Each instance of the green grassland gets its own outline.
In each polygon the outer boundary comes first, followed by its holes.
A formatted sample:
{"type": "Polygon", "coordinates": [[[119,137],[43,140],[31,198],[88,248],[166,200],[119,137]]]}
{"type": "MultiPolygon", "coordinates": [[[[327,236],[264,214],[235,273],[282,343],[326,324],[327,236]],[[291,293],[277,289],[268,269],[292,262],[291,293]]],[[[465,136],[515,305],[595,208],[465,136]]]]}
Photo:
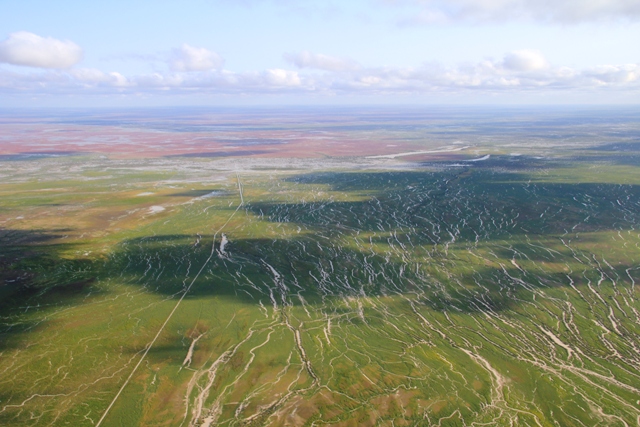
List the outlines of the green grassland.
{"type": "MultiPolygon", "coordinates": [[[[257,425],[289,426],[424,425],[636,426],[640,417],[640,177],[636,168],[612,153],[594,152],[599,158],[556,162],[523,158],[517,160],[494,156],[490,161],[461,167],[430,165],[412,170],[328,171],[324,172],[246,171],[187,181],[188,172],[135,172],[113,166],[106,175],[91,170],[0,185],[2,227],[0,231],[0,425],[134,426],[257,425]]],[[[73,159],[42,160],[50,168],[67,168],[73,159]]]]}

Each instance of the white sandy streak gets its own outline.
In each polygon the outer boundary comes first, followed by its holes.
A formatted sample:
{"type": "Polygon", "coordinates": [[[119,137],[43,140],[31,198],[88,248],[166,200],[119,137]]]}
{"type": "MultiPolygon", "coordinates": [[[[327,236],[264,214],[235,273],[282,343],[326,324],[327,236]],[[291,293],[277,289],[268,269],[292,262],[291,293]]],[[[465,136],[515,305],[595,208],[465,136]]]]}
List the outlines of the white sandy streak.
{"type": "Polygon", "coordinates": [[[442,147],[447,149],[437,150],[430,150],[422,151],[406,152],[387,155],[368,156],[364,158],[371,159],[381,159],[385,158],[392,159],[399,157],[410,156],[412,155],[438,153],[453,152],[461,151],[471,147],[469,146],[465,146],[461,147],[454,148],[450,147],[442,147]]]}
{"type": "Polygon", "coordinates": [[[99,427],[104,420],[119,397],[143,361],[154,344],[155,343],[184,298],[190,290],[192,286],[213,257],[215,250],[215,240],[217,236],[231,220],[242,206],[245,204],[242,195],[242,187],[240,181],[239,175],[237,175],[238,181],[238,186],[241,197],[241,202],[236,209],[222,226],[215,233],[213,239],[211,251],[209,256],[182,295],[168,316],[152,341],[148,345],[144,353],[114,398],[97,423],[95,427],[99,427]]]}
{"type": "Polygon", "coordinates": [[[468,160],[465,161],[469,162],[477,162],[487,160],[490,158],[490,154],[488,154],[484,156],[479,158],[468,160]]]}

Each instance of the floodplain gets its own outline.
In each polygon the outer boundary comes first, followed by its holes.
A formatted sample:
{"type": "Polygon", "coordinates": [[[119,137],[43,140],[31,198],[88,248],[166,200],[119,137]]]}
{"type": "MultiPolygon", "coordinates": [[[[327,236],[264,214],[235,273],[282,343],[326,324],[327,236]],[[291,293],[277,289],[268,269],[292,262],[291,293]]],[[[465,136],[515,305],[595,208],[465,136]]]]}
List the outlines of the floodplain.
{"type": "Polygon", "coordinates": [[[338,111],[328,108],[270,110],[141,110],[3,114],[0,129],[0,424],[10,426],[430,426],[640,426],[640,117],[636,108],[594,109],[348,108],[338,111]]]}

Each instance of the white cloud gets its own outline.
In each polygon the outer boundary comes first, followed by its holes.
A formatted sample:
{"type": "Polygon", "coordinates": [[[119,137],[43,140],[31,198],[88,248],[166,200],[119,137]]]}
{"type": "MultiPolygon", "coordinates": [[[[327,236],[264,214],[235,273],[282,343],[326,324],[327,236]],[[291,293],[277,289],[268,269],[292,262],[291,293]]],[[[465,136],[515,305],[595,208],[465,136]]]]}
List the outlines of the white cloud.
{"type": "Polygon", "coordinates": [[[383,0],[386,4],[417,7],[416,11],[400,21],[401,25],[418,25],[447,22],[463,21],[480,22],[487,21],[528,20],[548,22],[572,23],[594,21],[621,20],[640,20],[640,2],[636,0],[558,0],[554,1],[546,0],[383,0]]]}
{"type": "Polygon", "coordinates": [[[281,69],[271,69],[265,71],[265,79],[268,84],[275,86],[300,86],[301,82],[300,78],[297,72],[281,69]]]}
{"type": "Polygon", "coordinates": [[[111,84],[115,87],[118,87],[123,88],[132,85],[126,77],[120,73],[116,72],[110,72],[109,75],[109,80],[111,84]]]}
{"type": "Polygon", "coordinates": [[[69,71],[69,76],[73,78],[77,82],[84,85],[84,87],[100,86],[104,87],[123,88],[134,85],[129,79],[120,73],[114,72],[105,73],[96,69],[82,68],[80,69],[74,69],[69,71]]]}
{"type": "Polygon", "coordinates": [[[173,50],[169,63],[171,70],[181,72],[185,72],[204,71],[221,68],[224,62],[224,60],[216,53],[205,48],[194,47],[184,43],[181,47],[173,50]]]}
{"type": "Polygon", "coordinates": [[[300,68],[309,68],[330,71],[351,71],[359,68],[358,64],[349,59],[335,57],[322,54],[311,53],[307,51],[296,53],[288,53],[283,55],[284,59],[300,68]]]}
{"type": "Polygon", "coordinates": [[[48,37],[42,37],[32,33],[24,31],[11,33],[7,39],[0,42],[0,62],[16,65],[45,68],[63,69],[71,67],[82,59],[83,53],[81,48],[76,44],[67,40],[63,41],[48,37]]]}
{"type": "Polygon", "coordinates": [[[521,50],[505,54],[503,59],[451,66],[428,64],[418,67],[364,67],[348,72],[307,73],[283,69],[272,69],[248,72],[234,72],[227,70],[211,70],[187,73],[173,72],[126,76],[116,72],[107,73],[94,69],[83,68],[66,71],[48,70],[23,72],[0,68],[0,94],[102,94],[106,95],[187,94],[234,94],[249,95],[272,94],[313,94],[342,95],[359,94],[380,96],[401,95],[464,94],[507,94],[519,97],[524,94],[564,93],[568,99],[575,93],[591,93],[595,102],[600,100],[600,94],[640,94],[640,64],[606,65],[584,69],[554,66],[546,61],[540,52],[532,50],[521,50]]]}
{"type": "Polygon", "coordinates": [[[372,68],[353,73],[347,78],[342,78],[336,74],[327,84],[327,88],[340,92],[351,92],[385,94],[404,94],[457,93],[472,91],[476,93],[545,93],[563,91],[569,95],[576,92],[599,90],[611,92],[622,90],[640,92],[640,64],[608,65],[580,70],[567,67],[555,67],[548,63],[539,51],[524,50],[508,53],[502,61],[487,60],[476,63],[450,67],[434,64],[430,64],[416,68],[372,68]]]}
{"type": "Polygon", "coordinates": [[[508,53],[504,58],[503,63],[504,67],[510,70],[527,72],[530,71],[536,71],[545,69],[550,66],[544,56],[539,51],[533,50],[519,50],[508,53]]]}
{"type": "Polygon", "coordinates": [[[88,84],[93,84],[102,83],[108,81],[108,76],[103,72],[99,70],[91,68],[78,68],[70,71],[70,75],[79,81],[88,84]]]}
{"type": "Polygon", "coordinates": [[[615,84],[626,84],[636,82],[640,80],[640,64],[628,64],[616,66],[611,65],[601,66],[589,69],[584,72],[583,76],[595,82],[600,85],[615,84]]]}

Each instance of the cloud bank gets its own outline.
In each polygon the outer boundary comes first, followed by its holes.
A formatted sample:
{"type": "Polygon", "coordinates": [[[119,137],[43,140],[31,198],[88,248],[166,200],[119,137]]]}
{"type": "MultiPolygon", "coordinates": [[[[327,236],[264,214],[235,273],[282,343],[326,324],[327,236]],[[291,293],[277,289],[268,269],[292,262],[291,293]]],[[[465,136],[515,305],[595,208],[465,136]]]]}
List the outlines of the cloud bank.
{"type": "MultiPolygon", "coordinates": [[[[214,67],[202,50],[197,56],[207,65],[183,66],[172,72],[130,75],[87,68],[75,68],[68,70],[47,70],[25,73],[0,68],[0,94],[55,95],[103,95],[107,96],[170,95],[275,95],[290,94],[332,96],[347,96],[354,95],[377,96],[407,95],[428,97],[441,94],[461,94],[484,95],[507,94],[515,99],[525,99],[526,95],[557,93],[568,94],[567,100],[576,93],[591,93],[594,100],[599,100],[602,94],[640,94],[640,64],[609,64],[583,69],[578,69],[550,64],[540,51],[526,49],[509,52],[499,59],[449,66],[429,63],[419,67],[360,67],[348,70],[338,67],[333,72],[326,67],[324,73],[299,71],[277,68],[247,72],[237,72],[214,67]]],[[[313,63],[324,56],[309,53],[301,57],[313,63]]]]}
{"type": "Polygon", "coordinates": [[[312,53],[307,51],[303,51],[298,53],[288,53],[282,56],[284,59],[300,68],[308,68],[321,70],[338,72],[341,71],[351,71],[360,68],[356,62],[349,59],[335,57],[322,54],[312,53]]]}
{"type": "Polygon", "coordinates": [[[280,69],[269,69],[264,74],[265,78],[268,85],[278,87],[293,87],[301,85],[301,81],[299,76],[297,72],[288,70],[280,69]]]}
{"type": "Polygon", "coordinates": [[[554,1],[544,0],[383,0],[387,5],[398,6],[407,6],[415,8],[416,12],[400,20],[400,25],[423,25],[436,23],[459,22],[491,22],[513,20],[521,20],[542,22],[571,23],[606,21],[618,20],[632,21],[640,20],[640,3],[636,0],[558,0],[554,1]]]}
{"type": "Polygon", "coordinates": [[[225,61],[216,53],[205,48],[194,47],[184,43],[180,48],[174,49],[169,60],[169,65],[172,71],[185,72],[206,71],[221,68],[225,61]]]}
{"type": "Polygon", "coordinates": [[[48,37],[42,37],[32,33],[24,31],[11,33],[7,39],[0,42],[0,62],[16,65],[42,68],[63,69],[69,68],[77,63],[82,59],[83,53],[82,49],[76,44],[70,41],[64,41],[48,37]]]}
{"type": "Polygon", "coordinates": [[[519,50],[508,53],[503,59],[503,66],[507,69],[515,71],[524,72],[547,69],[549,65],[547,61],[539,51],[533,50],[519,50]]]}

